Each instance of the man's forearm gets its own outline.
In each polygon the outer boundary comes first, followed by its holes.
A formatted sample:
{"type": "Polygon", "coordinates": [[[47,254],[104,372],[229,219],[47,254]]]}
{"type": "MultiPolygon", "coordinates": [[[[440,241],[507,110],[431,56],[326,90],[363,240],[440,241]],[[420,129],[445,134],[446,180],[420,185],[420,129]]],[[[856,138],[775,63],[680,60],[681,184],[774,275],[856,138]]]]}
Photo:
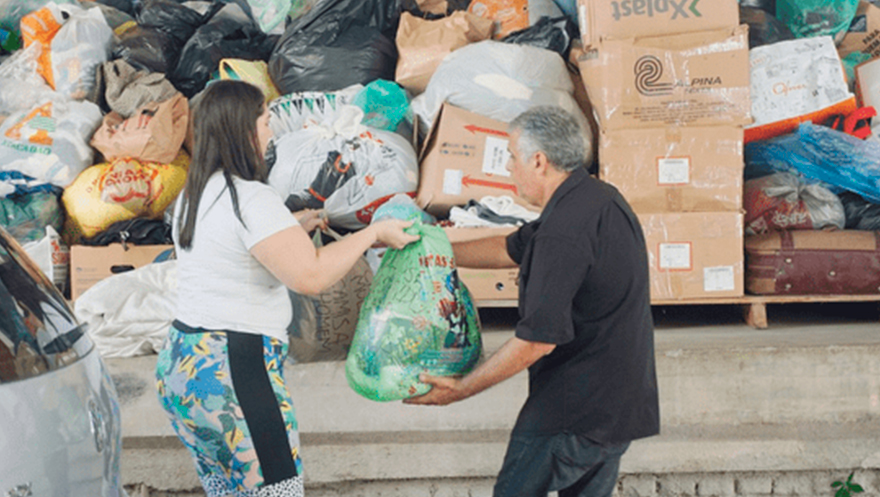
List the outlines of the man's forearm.
{"type": "Polygon", "coordinates": [[[518,267],[517,265],[510,257],[507,252],[506,240],[506,236],[497,236],[493,237],[485,238],[475,240],[453,243],[452,245],[457,265],[461,267],[489,269],[518,267]]]}
{"type": "Polygon", "coordinates": [[[514,337],[509,340],[485,362],[479,366],[473,372],[462,378],[461,385],[465,398],[472,396],[511,377],[529,367],[542,357],[550,353],[555,348],[554,344],[527,341],[514,337]]]}

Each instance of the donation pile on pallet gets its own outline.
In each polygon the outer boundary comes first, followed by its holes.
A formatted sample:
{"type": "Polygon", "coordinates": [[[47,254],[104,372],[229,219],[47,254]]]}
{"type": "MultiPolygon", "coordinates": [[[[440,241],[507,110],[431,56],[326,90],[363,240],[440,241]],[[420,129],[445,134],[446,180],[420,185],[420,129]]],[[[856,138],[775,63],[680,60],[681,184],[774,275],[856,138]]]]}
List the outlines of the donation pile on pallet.
{"type": "MultiPolygon", "coordinates": [[[[364,228],[380,206],[402,193],[443,224],[452,241],[506,233],[539,214],[522,203],[507,171],[507,123],[533,105],[559,105],[577,116],[595,153],[590,169],[622,192],[638,215],[646,235],[654,303],[741,297],[748,294],[880,293],[877,230],[880,226],[880,119],[871,124],[880,85],[880,8],[867,1],[806,0],[685,2],[674,0],[200,0],[24,0],[0,5],[0,194],[1,224],[30,249],[46,271],[73,300],[106,277],[169,256],[171,205],[184,185],[192,147],[192,113],[205,86],[218,79],[243,79],[264,89],[274,135],[269,180],[292,210],[323,207],[334,230],[344,233],[364,228]],[[862,260],[871,270],[853,270],[852,260],[862,260]]],[[[482,305],[510,305],[517,299],[517,271],[462,271],[460,275],[482,305]]]]}

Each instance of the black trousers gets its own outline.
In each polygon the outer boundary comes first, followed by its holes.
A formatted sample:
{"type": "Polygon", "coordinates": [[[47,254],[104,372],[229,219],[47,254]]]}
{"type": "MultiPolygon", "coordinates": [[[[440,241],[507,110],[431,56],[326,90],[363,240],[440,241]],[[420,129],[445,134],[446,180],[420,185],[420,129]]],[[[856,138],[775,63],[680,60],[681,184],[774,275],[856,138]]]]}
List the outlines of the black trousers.
{"type": "Polygon", "coordinates": [[[617,482],[620,458],[629,446],[629,442],[604,446],[597,444],[582,436],[570,433],[563,433],[554,435],[512,435],[503,464],[494,488],[493,497],[545,497],[550,491],[558,491],[559,497],[610,497],[617,482]]]}

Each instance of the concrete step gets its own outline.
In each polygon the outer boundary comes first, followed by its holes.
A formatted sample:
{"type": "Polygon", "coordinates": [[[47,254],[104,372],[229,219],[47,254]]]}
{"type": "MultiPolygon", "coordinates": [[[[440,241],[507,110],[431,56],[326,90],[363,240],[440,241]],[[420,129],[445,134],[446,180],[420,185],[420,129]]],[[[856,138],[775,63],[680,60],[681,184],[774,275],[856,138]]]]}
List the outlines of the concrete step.
{"type": "MultiPolygon", "coordinates": [[[[633,443],[622,462],[621,473],[632,478],[661,475],[726,474],[828,472],[880,469],[880,323],[845,308],[842,315],[813,315],[795,306],[772,312],[770,329],[754,330],[741,323],[739,315],[729,309],[657,309],[656,353],[661,402],[662,435],[633,443]]],[[[376,403],[357,396],[346,384],[343,362],[287,365],[285,373],[296,407],[301,430],[307,485],[311,488],[337,489],[360,482],[395,484],[445,481],[453,487],[464,481],[486,490],[500,467],[509,432],[528,389],[525,372],[457,405],[442,407],[407,406],[400,403],[376,403]]],[[[123,477],[126,484],[167,490],[199,488],[192,465],[155,399],[153,372],[156,356],[107,360],[121,395],[124,439],[123,477]]],[[[515,310],[483,311],[485,352],[491,353],[512,335],[515,310]]]]}

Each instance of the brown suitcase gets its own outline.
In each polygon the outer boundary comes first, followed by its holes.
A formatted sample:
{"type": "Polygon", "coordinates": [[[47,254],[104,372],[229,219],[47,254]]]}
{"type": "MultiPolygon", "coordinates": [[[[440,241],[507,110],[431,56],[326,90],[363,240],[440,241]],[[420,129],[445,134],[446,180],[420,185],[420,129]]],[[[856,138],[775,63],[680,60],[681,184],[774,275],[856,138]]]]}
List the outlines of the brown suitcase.
{"type": "Polygon", "coordinates": [[[770,233],[745,237],[746,289],[748,293],[763,295],[810,295],[820,294],[867,295],[880,293],[880,232],[847,230],[834,231],[795,230],[770,233]]]}

